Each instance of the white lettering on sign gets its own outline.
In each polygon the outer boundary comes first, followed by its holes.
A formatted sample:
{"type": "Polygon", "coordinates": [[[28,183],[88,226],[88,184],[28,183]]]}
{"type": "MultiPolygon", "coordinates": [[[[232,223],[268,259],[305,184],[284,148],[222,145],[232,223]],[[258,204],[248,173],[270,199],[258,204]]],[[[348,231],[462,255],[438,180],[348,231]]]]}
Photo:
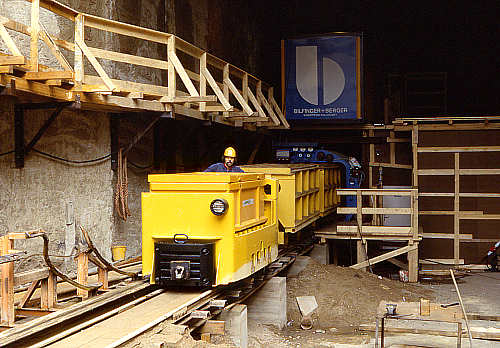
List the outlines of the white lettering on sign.
{"type": "Polygon", "coordinates": [[[242,207],[247,207],[245,206],[253,205],[254,203],[254,199],[252,198],[253,199],[248,199],[243,201],[242,203],[242,207]]]}

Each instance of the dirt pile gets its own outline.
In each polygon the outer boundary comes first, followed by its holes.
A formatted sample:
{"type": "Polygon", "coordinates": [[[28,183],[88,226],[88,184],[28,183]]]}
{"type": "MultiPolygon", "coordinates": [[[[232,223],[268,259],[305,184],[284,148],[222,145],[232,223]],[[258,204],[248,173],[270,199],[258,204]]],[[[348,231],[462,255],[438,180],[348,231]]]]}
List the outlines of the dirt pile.
{"type": "Polygon", "coordinates": [[[360,324],[374,322],[377,307],[380,301],[384,300],[397,302],[402,301],[417,301],[421,298],[434,299],[433,292],[416,285],[379,277],[371,273],[333,265],[322,265],[311,259],[305,269],[300,272],[297,277],[287,279],[287,301],[288,323],[289,329],[299,329],[301,316],[296,301],[296,297],[312,295],[316,297],[318,308],[314,317],[314,329],[321,329],[332,332],[345,333],[356,331],[360,324]]]}

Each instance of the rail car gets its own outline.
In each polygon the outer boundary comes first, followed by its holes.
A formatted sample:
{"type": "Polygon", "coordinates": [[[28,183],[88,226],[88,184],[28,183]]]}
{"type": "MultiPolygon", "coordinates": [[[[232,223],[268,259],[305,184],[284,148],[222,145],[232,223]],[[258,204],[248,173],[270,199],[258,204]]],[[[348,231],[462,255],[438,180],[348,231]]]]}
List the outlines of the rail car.
{"type": "Polygon", "coordinates": [[[256,173],[185,173],[181,174],[154,174],[148,176],[150,191],[142,193],[142,259],[143,275],[150,276],[150,282],[164,286],[179,286],[210,287],[232,283],[245,278],[275,261],[278,255],[278,234],[277,211],[278,180],[256,173]]]}

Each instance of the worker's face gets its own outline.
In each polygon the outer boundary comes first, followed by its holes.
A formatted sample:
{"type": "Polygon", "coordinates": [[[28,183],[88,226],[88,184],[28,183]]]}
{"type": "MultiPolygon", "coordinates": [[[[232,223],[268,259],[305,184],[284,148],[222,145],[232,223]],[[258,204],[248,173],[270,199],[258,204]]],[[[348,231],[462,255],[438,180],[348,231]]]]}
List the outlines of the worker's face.
{"type": "Polygon", "coordinates": [[[229,168],[233,166],[235,161],[235,158],[233,157],[224,157],[224,163],[227,168],[229,168]]]}

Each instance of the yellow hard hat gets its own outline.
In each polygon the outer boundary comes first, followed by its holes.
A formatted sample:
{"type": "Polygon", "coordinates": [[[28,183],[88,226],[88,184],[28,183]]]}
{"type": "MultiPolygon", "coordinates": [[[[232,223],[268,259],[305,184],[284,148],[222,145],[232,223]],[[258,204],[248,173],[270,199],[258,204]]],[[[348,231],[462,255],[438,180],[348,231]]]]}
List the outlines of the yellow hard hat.
{"type": "Polygon", "coordinates": [[[236,155],[236,151],[233,147],[229,147],[225,149],[224,153],[224,157],[231,157],[235,158],[237,157],[236,155]]]}

